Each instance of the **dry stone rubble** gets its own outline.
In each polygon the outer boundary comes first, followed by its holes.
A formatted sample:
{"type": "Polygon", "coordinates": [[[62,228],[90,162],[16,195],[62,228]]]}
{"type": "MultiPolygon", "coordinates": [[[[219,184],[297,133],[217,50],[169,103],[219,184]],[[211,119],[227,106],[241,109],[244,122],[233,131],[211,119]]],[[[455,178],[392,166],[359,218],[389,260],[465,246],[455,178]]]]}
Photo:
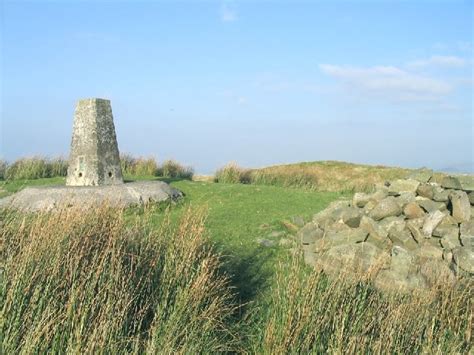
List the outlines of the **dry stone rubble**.
{"type": "Polygon", "coordinates": [[[474,278],[474,175],[447,176],[439,184],[432,181],[432,170],[419,170],[406,179],[397,180],[376,186],[374,193],[355,193],[351,201],[336,201],[330,204],[328,208],[316,214],[311,222],[305,225],[299,232],[298,237],[303,249],[306,263],[323,270],[330,275],[345,273],[351,276],[361,272],[369,275],[375,287],[384,291],[395,291],[408,292],[429,287],[438,282],[453,282],[460,277],[474,278]]]}

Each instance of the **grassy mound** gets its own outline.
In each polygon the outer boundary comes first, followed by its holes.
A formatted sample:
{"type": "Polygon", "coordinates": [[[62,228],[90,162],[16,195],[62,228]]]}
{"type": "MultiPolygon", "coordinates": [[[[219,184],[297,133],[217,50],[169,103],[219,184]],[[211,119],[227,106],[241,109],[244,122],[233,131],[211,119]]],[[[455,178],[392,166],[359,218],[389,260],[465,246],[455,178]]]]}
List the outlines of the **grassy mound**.
{"type": "Polygon", "coordinates": [[[403,168],[354,164],[350,163],[331,161],[323,161],[319,162],[309,162],[284,165],[280,165],[257,169],[248,169],[242,168],[234,163],[231,163],[218,170],[215,175],[215,182],[271,185],[275,186],[304,188],[316,191],[371,191],[377,183],[383,183],[389,180],[404,178],[413,170],[403,168]]]}

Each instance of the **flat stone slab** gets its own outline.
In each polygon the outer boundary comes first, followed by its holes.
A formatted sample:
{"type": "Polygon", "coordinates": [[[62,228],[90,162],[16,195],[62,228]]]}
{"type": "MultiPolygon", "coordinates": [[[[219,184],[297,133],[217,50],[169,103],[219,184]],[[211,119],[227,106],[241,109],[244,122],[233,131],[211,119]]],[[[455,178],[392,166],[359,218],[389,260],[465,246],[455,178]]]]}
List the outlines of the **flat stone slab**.
{"type": "Polygon", "coordinates": [[[28,187],[17,193],[0,200],[0,209],[5,208],[15,209],[28,212],[47,211],[68,207],[82,207],[86,208],[94,205],[107,204],[114,207],[123,207],[168,201],[176,201],[183,196],[182,192],[161,181],[142,181],[138,182],[132,182],[119,185],[99,186],[63,186],[41,187],[28,187]]]}

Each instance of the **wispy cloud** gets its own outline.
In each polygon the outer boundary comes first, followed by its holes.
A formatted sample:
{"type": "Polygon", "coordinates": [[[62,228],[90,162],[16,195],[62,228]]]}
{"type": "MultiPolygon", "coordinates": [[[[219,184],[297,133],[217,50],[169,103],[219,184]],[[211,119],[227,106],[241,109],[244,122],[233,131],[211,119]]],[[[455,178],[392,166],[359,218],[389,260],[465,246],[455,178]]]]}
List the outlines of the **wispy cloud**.
{"type": "Polygon", "coordinates": [[[436,100],[450,93],[453,88],[450,84],[444,81],[408,72],[398,67],[392,66],[356,67],[321,64],[319,67],[322,72],[343,82],[349,89],[385,98],[391,101],[427,101],[436,100]]]}
{"type": "Polygon", "coordinates": [[[456,56],[446,56],[436,55],[429,58],[413,61],[408,63],[407,66],[413,68],[418,68],[430,66],[458,67],[462,67],[466,65],[466,60],[460,57],[456,56]]]}
{"type": "Polygon", "coordinates": [[[238,16],[237,11],[234,4],[230,2],[226,1],[221,4],[220,13],[220,18],[222,22],[233,22],[237,20],[238,16]]]}

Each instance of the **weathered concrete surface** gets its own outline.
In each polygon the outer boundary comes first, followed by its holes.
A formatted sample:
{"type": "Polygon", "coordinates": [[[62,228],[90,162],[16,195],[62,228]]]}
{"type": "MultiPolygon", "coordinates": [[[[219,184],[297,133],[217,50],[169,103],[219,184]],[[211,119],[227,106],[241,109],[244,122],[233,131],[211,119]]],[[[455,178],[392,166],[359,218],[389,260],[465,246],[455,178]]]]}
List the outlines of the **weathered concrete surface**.
{"type": "Polygon", "coordinates": [[[66,207],[82,207],[87,208],[91,206],[102,204],[108,204],[114,207],[127,207],[133,205],[143,205],[149,203],[168,201],[175,201],[182,197],[182,193],[163,182],[157,181],[144,181],[142,182],[135,182],[116,185],[88,187],[84,186],[79,187],[69,186],[41,187],[29,187],[13,195],[0,200],[0,208],[10,208],[28,212],[43,211],[49,211],[66,207]]]}
{"type": "Polygon", "coordinates": [[[65,185],[72,186],[93,186],[122,184],[123,182],[119,153],[110,101],[103,99],[93,98],[78,101],[75,111],[73,131],[67,180],[65,185]]]}

